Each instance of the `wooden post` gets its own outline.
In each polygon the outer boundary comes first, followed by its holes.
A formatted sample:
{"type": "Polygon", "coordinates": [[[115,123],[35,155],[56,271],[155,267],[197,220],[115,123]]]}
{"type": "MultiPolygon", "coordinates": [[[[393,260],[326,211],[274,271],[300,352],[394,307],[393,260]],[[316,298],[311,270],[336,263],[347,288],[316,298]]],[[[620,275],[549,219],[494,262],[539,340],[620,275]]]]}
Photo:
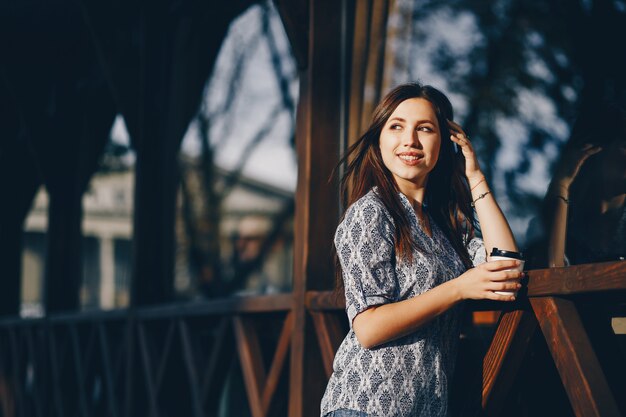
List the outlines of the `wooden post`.
{"type": "Polygon", "coordinates": [[[334,281],[334,271],[332,259],[332,239],[336,226],[335,215],[338,211],[338,192],[336,178],[329,182],[329,178],[339,159],[342,105],[342,60],[346,59],[342,54],[342,14],[338,10],[346,10],[335,0],[310,0],[308,8],[309,34],[307,60],[308,66],[300,72],[300,96],[297,118],[298,185],[296,195],[294,266],[294,328],[291,353],[289,417],[319,416],[319,402],[326,384],[326,375],[318,363],[321,359],[312,324],[308,316],[305,302],[306,290],[331,289],[334,281]]]}
{"type": "Polygon", "coordinates": [[[572,301],[554,297],[531,298],[531,303],[539,322],[575,414],[579,417],[618,417],[620,413],[596,356],[592,348],[577,311],[572,301]]]}

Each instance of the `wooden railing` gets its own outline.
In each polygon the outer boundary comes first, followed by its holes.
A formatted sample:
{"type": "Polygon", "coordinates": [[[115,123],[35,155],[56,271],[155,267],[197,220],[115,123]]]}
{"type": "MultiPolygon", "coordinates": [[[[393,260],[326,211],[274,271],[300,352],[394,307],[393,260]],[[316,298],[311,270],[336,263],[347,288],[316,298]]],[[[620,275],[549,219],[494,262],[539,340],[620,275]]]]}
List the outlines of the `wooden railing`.
{"type": "MultiPolygon", "coordinates": [[[[476,375],[477,381],[463,381],[462,386],[482,385],[482,397],[479,403],[481,410],[477,413],[492,416],[500,416],[509,392],[517,376],[529,342],[539,324],[552,355],[575,415],[580,417],[597,416],[621,416],[618,404],[608,384],[578,313],[575,302],[569,296],[595,293],[605,295],[607,302],[621,305],[626,316],[626,261],[529,271],[529,280],[515,303],[470,302],[471,310],[502,310],[495,332],[483,361],[482,373],[476,375]]],[[[335,294],[328,292],[308,292],[306,302],[314,322],[327,376],[332,372],[332,358],[343,336],[343,328],[338,321],[336,311],[344,308],[344,301],[335,294]]],[[[467,415],[476,415],[475,398],[467,398],[463,407],[467,415]]],[[[626,383],[626,374],[623,379],[626,383]]]]}
{"type": "Polygon", "coordinates": [[[175,305],[141,309],[59,315],[38,319],[5,319],[0,322],[0,394],[2,416],[195,416],[216,416],[221,396],[234,358],[238,358],[250,408],[253,416],[286,415],[287,392],[284,388],[278,392],[281,374],[286,381],[285,364],[293,328],[291,309],[293,296],[287,294],[265,297],[236,297],[193,305],[175,305]],[[268,363],[270,372],[264,372],[268,363]]]}
{"type": "MultiPolygon", "coordinates": [[[[303,307],[292,293],[272,296],[235,297],[189,305],[175,305],[104,312],[61,314],[39,319],[4,319],[0,321],[0,396],[2,416],[124,416],[145,415],[150,416],[187,415],[199,417],[216,416],[230,370],[240,368],[248,408],[253,417],[288,415],[288,402],[295,401],[302,391],[290,381],[291,374],[287,360],[294,338],[308,330],[295,324],[294,313],[303,307]],[[239,368],[232,368],[233,360],[237,360],[239,368]]],[[[579,317],[573,296],[593,293],[602,294],[609,302],[624,306],[626,298],[626,261],[609,263],[530,271],[525,294],[517,302],[504,304],[480,302],[469,305],[474,310],[503,310],[476,381],[463,381],[464,385],[475,384],[483,389],[477,398],[468,398],[467,411],[478,404],[480,414],[492,416],[502,415],[506,398],[517,376],[530,339],[539,326],[544,336],[576,416],[620,416],[620,400],[613,395],[579,317]]],[[[347,330],[342,294],[308,291],[305,297],[304,308],[311,321],[323,372],[328,377],[331,373],[334,354],[347,330]]]]}

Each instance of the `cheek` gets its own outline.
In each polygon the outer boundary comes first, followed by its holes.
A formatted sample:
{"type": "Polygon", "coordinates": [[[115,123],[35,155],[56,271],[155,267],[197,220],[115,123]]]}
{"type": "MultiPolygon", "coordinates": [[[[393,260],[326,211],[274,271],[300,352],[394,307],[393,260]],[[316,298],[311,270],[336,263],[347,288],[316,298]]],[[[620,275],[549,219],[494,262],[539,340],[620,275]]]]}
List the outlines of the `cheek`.
{"type": "Polygon", "coordinates": [[[431,147],[430,152],[435,162],[437,161],[440,155],[441,149],[441,141],[439,140],[435,140],[431,145],[431,147]]]}

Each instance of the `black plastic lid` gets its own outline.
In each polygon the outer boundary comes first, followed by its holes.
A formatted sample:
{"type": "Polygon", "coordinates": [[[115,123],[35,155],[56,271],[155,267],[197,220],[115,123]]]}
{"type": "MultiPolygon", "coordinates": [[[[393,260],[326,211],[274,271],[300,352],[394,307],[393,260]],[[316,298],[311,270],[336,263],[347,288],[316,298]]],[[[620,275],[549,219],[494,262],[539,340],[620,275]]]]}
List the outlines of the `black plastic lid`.
{"type": "Polygon", "coordinates": [[[523,253],[519,252],[503,250],[494,247],[491,252],[490,256],[496,256],[512,258],[522,260],[523,258],[523,253]]]}

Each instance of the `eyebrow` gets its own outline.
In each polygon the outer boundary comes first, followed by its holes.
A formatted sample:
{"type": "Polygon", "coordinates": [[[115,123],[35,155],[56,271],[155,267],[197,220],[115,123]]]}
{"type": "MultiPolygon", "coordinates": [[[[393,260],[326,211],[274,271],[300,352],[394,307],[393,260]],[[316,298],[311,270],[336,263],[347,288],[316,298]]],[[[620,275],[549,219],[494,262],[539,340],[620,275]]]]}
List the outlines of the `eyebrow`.
{"type": "MultiPolygon", "coordinates": [[[[429,123],[434,124],[434,121],[433,121],[429,119],[424,119],[416,121],[418,124],[425,123],[429,123]]],[[[406,121],[404,118],[398,117],[397,116],[389,119],[389,121],[393,121],[395,120],[406,123],[406,121]]]]}

